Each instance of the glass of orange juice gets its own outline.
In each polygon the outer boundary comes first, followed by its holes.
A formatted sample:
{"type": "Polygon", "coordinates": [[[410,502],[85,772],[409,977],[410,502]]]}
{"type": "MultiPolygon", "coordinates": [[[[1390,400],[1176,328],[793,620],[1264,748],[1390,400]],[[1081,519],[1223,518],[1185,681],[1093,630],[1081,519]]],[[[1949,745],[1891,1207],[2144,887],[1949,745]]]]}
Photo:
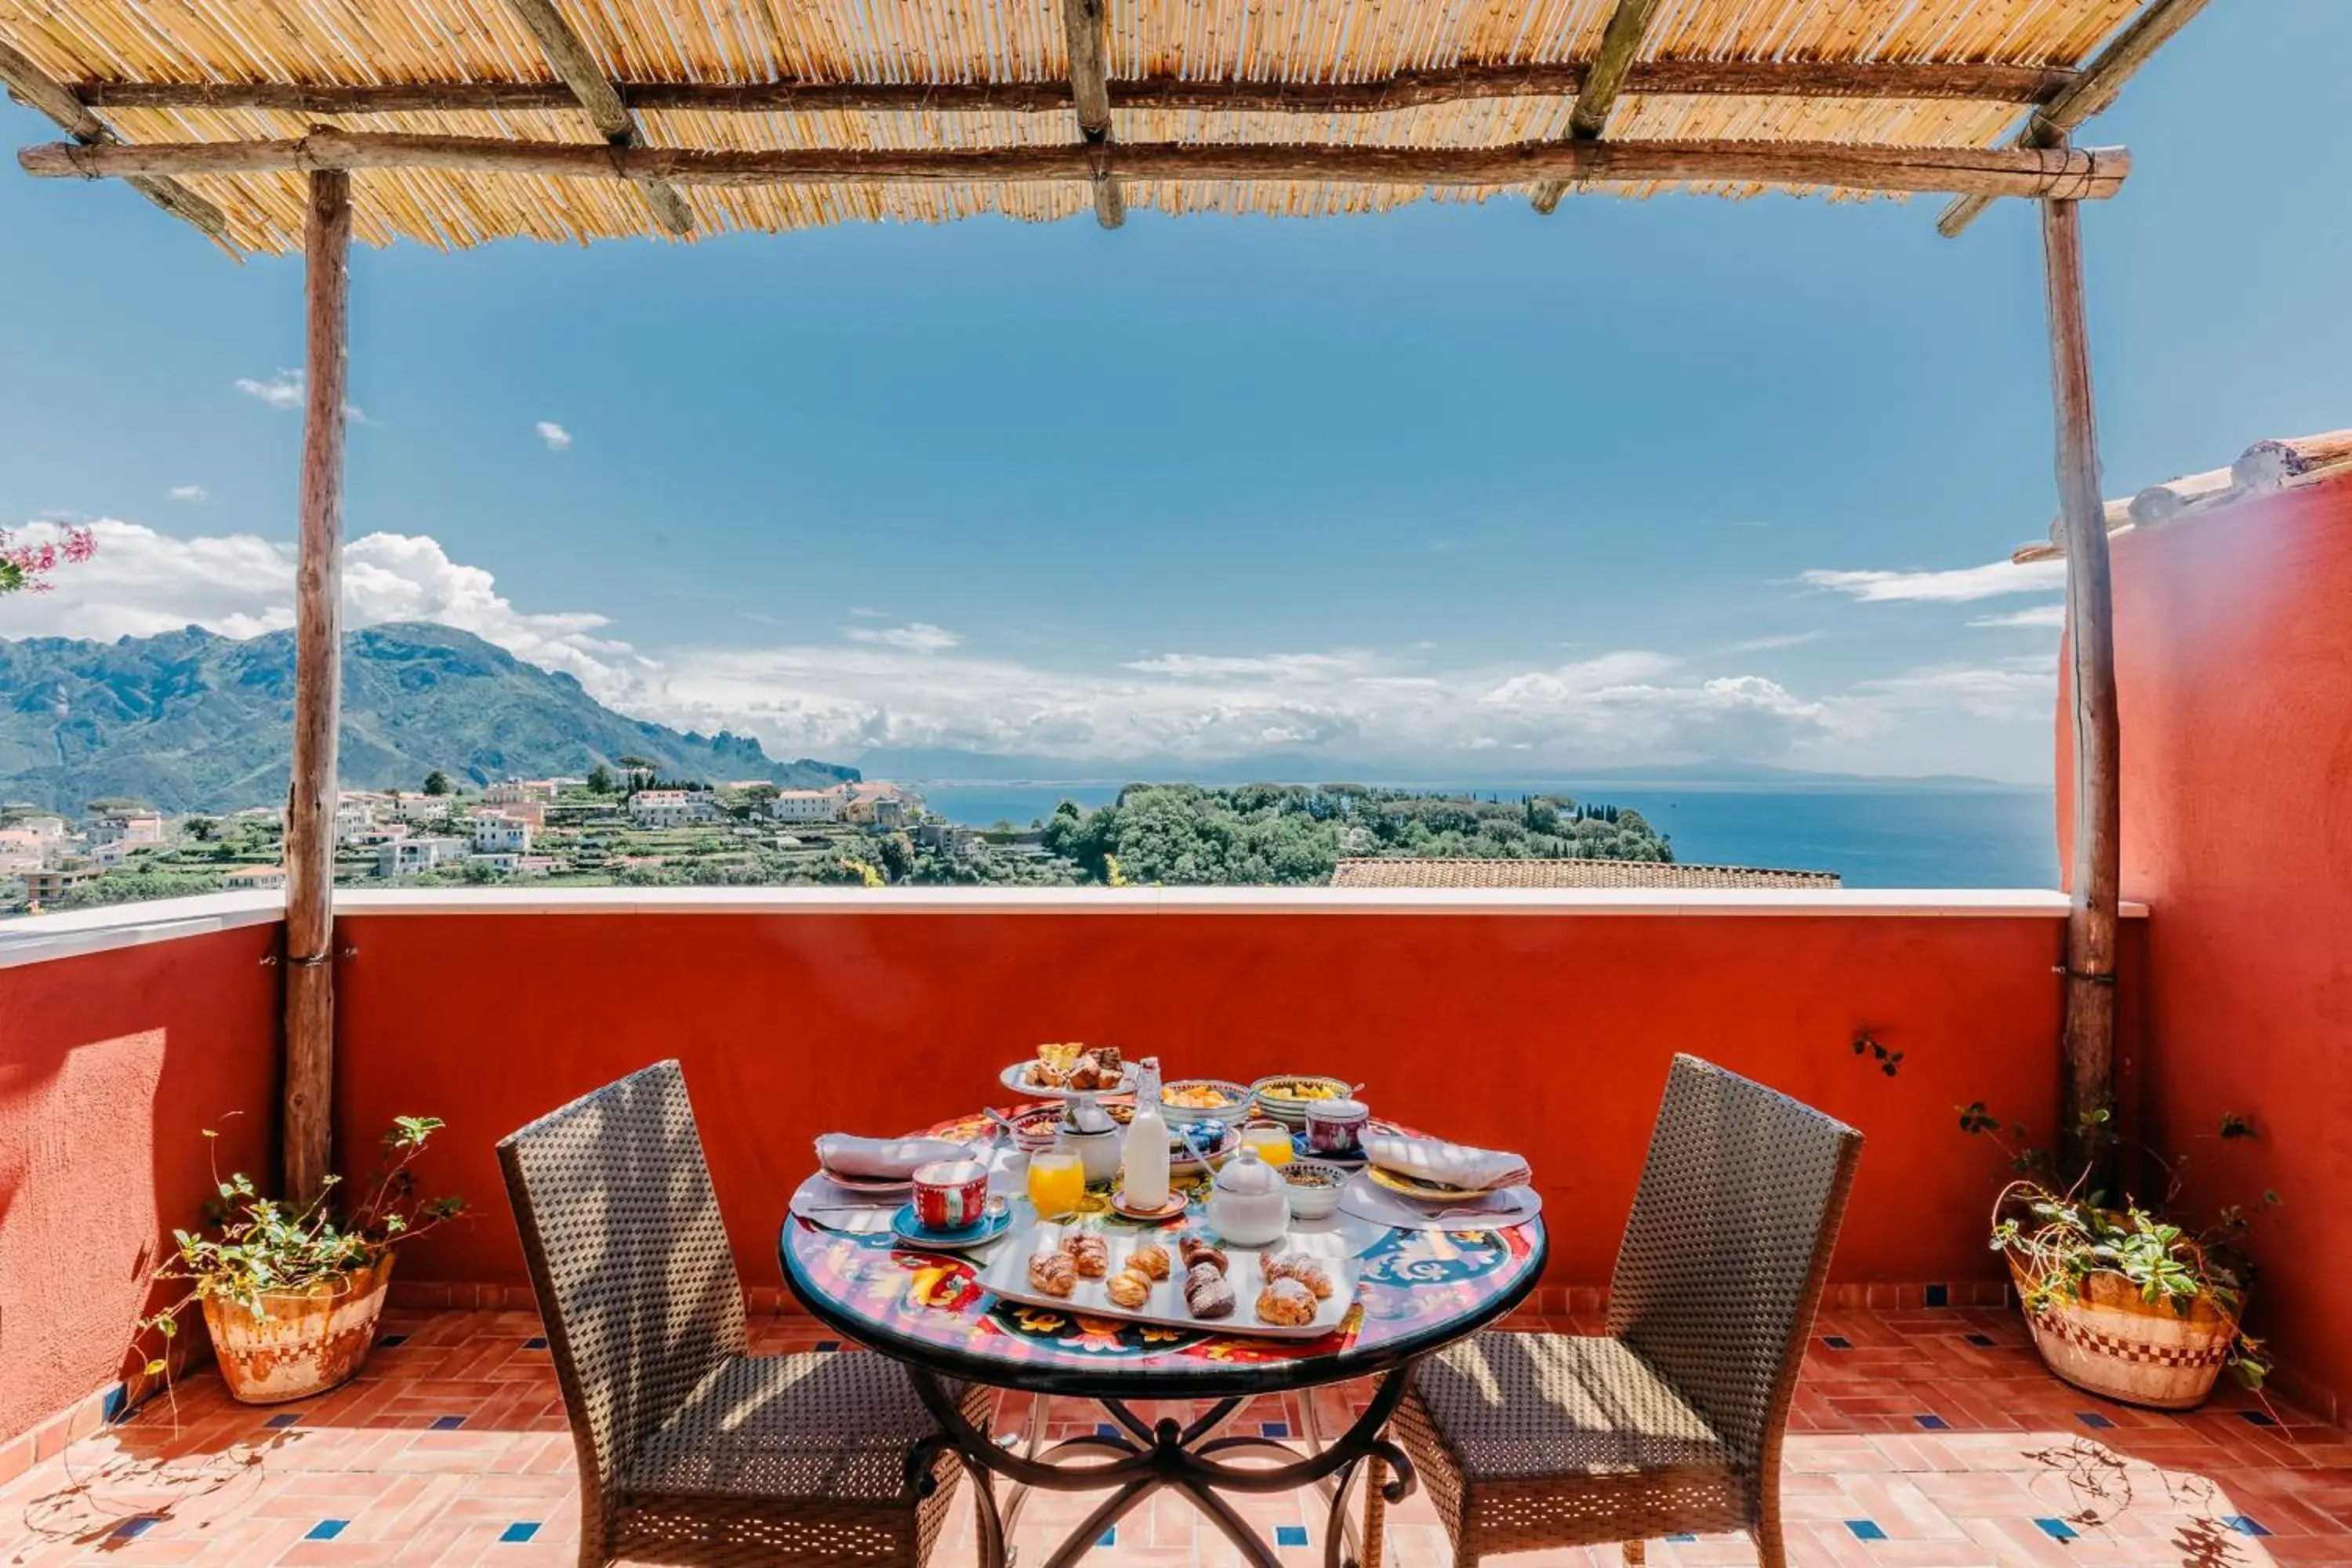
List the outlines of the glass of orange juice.
{"type": "Polygon", "coordinates": [[[1027,1191],[1034,1209],[1042,1218],[1060,1217],[1077,1212],[1083,1205],[1086,1187],[1084,1170],[1079,1154],[1071,1152],[1046,1150],[1030,1155],[1027,1173],[1027,1191]]]}
{"type": "Polygon", "coordinates": [[[1245,1122],[1240,1132],[1242,1146],[1254,1150],[1265,1164],[1278,1168],[1289,1163],[1294,1152],[1291,1130],[1281,1122],[1265,1120],[1245,1122]]]}

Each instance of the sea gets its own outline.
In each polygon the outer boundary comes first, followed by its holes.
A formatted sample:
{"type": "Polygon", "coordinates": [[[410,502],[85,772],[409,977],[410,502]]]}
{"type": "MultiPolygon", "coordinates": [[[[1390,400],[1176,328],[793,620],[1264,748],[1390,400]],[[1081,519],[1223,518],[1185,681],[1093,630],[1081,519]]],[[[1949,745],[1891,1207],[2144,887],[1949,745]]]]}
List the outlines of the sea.
{"type": "MultiPolygon", "coordinates": [[[[1564,793],[1578,800],[1634,808],[1670,838],[1678,861],[1833,872],[1850,888],[2056,888],[2059,884],[2052,790],[2046,787],[1828,784],[1813,785],[1563,783],[1412,786],[1417,789],[1513,800],[1528,792],[1564,793]]],[[[1026,827],[1067,798],[1089,809],[1115,799],[1121,784],[1105,781],[920,784],[929,808],[956,822],[983,828],[1003,821],[1026,827]]]]}

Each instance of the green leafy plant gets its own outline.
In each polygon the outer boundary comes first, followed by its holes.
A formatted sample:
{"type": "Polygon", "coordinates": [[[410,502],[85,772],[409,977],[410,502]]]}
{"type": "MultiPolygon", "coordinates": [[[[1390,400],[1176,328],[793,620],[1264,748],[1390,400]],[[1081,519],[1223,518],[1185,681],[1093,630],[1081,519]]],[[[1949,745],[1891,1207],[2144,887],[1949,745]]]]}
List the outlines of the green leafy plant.
{"type": "MultiPolygon", "coordinates": [[[[2091,1186],[2095,1173],[2111,1167],[2118,1142],[2109,1108],[2084,1112],[2076,1142],[2086,1152],[2082,1171],[2063,1184],[2052,1152],[2033,1145],[2022,1123],[2006,1126],[1980,1100],[1958,1109],[1961,1131],[1990,1140],[2007,1155],[2013,1176],[1995,1200],[1990,1245],[2011,1261],[2028,1312],[2046,1311],[2066,1301],[2088,1301],[2094,1280],[2103,1276],[2122,1279],[2146,1303],[2188,1317],[2201,1300],[2236,1325],[2254,1271],[2240,1247],[2252,1222],[2244,1205],[2225,1205],[2203,1227],[2192,1229],[2170,1217],[2185,1182],[2188,1160],[2168,1161],[2143,1148],[2140,1152],[2166,1176],[2166,1189],[2159,1202],[2146,1205],[2126,1192],[2116,1201],[2091,1186]]],[[[2261,1389],[2273,1365],[2261,1341],[2238,1330],[2224,1364],[2246,1387],[2261,1389]]],[[[2226,1112],[2213,1136],[2225,1141],[2252,1140],[2258,1135],[2250,1118],[2226,1112]]],[[[2260,1205],[2277,1205],[2278,1194],[2265,1190],[2260,1205]]]]}
{"type": "MultiPolygon", "coordinates": [[[[252,1178],[241,1172],[222,1177],[215,1165],[215,1195],[205,1204],[209,1227],[203,1233],[174,1230],[175,1253],[153,1275],[157,1281],[185,1281],[192,1287],[184,1296],[138,1323],[137,1343],[176,1339],[179,1314],[205,1298],[230,1302],[265,1319],[268,1294],[331,1283],[375,1264],[389,1249],[442,1225],[464,1210],[466,1201],[455,1196],[419,1198],[412,1164],[444,1122],[436,1117],[397,1117],[383,1137],[378,1164],[364,1199],[344,1215],[334,1203],[342,1179],[330,1174],[318,1198],[300,1207],[260,1195],[252,1178]]],[[[169,1377],[168,1354],[147,1358],[145,1374],[169,1377]]],[[[203,1135],[217,1148],[217,1131],[207,1128],[203,1135]]]]}

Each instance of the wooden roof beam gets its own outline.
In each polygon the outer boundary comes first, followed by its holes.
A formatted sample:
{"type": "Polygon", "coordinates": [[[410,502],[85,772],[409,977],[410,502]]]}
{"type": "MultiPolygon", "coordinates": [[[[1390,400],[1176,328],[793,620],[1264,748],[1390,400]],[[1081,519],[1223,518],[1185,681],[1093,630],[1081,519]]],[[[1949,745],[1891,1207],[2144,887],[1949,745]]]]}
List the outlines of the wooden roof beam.
{"type": "MultiPolygon", "coordinates": [[[[1107,0],[1061,0],[1070,65],[1072,102],[1082,138],[1088,145],[1108,147],[1111,140],[1112,116],[1108,88],[1107,0]]],[[[1119,179],[1105,165],[1093,178],[1093,199],[1098,222],[1106,230],[1120,227],[1125,218],[1125,200],[1119,179]]]]}
{"type": "MultiPolygon", "coordinates": [[[[2110,106],[2129,78],[2205,7],[2209,0],[2153,0],[2085,66],[2072,83],[2048,103],[2034,110],[2010,142],[2016,147],[2046,148],[2063,145],[2073,131],[2110,106]]],[[[1953,202],[1937,219],[1937,229],[1945,237],[1957,237],[1990,205],[1990,198],[1970,195],[1953,202]]]]}
{"type": "MultiPolygon", "coordinates": [[[[1599,141],[1627,79],[1644,37],[1663,0],[1619,0],[1605,27],[1602,41],[1570,112],[1570,136],[1578,141],[1599,141]]],[[[1539,186],[1533,202],[1537,212],[1547,215],[1554,210],[1567,189],[1567,182],[1552,181],[1539,186]]]]}
{"type": "Polygon", "coordinates": [[[1113,166],[1125,179],[1342,182],[1436,186],[1505,187],[1543,181],[1705,182],[1838,187],[1863,191],[2092,199],[2113,196],[2129,174],[2130,155],[2122,148],[2022,149],[1757,142],[1544,142],[1471,148],[1144,143],[1019,147],[975,151],[844,149],[714,151],[352,132],[323,127],[298,139],[118,145],[46,144],[20,150],[19,165],[37,176],[96,178],[140,175],[218,175],[292,170],[417,168],[474,173],[654,180],[724,187],[869,183],[1091,181],[1113,166]]]}
{"type": "MultiPolygon", "coordinates": [[[[70,90],[46,74],[28,58],[0,39],[0,85],[83,144],[116,144],[121,139],[70,90]]],[[[236,253],[226,239],[226,219],[218,207],[168,177],[135,176],[127,182],[161,209],[195,226],[209,238],[236,253]]]]}
{"type": "MultiPolygon", "coordinates": [[[[1633,94],[2047,103],[2077,78],[2071,69],[1993,63],[1875,61],[1652,60],[1633,62],[1622,91],[1633,94]]],[[[1199,80],[1171,76],[1114,79],[1107,85],[1121,107],[1135,110],[1364,114],[1491,99],[1574,96],[1582,90],[1590,71],[1585,62],[1457,65],[1354,82],[1199,80]]],[[[89,81],[70,85],[81,103],[102,110],[265,110],[315,115],[568,109],[581,101],[563,83],[490,81],[349,84],[89,81]]],[[[1068,112],[1075,94],[1067,81],[950,82],[690,82],[629,80],[610,83],[631,112],[672,110],[715,113],[827,112],[1068,112]]]]}
{"type": "MultiPolygon", "coordinates": [[[[550,65],[610,144],[622,147],[643,147],[644,141],[635,119],[578,35],[551,0],[503,0],[508,8],[536,37],[550,65]]],[[[635,182],[660,225],[671,234],[682,237],[691,234],[695,224],[690,208],[674,187],[660,179],[642,178],[635,182]]]]}

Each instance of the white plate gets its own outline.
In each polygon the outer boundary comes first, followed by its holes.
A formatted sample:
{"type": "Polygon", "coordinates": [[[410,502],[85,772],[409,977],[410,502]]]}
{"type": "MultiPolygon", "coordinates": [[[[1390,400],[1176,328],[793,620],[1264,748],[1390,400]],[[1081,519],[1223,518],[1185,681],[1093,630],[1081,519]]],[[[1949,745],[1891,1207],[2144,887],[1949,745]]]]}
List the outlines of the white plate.
{"type": "Polygon", "coordinates": [[[1008,1068],[1000,1074],[1000,1083],[1013,1092],[1031,1100],[1065,1100],[1132,1092],[1139,1078],[1139,1065],[1133,1061],[1123,1062],[1119,1082],[1116,1086],[1088,1089],[1060,1089],[1041,1087],[1025,1082],[1024,1076],[1036,1058],[1030,1058],[1008,1068]]]}
{"type": "MultiPolygon", "coordinates": [[[[1237,1300],[1232,1315],[1222,1319],[1199,1319],[1189,1313],[1181,1286],[1184,1270],[1172,1235],[1164,1231],[1154,1237],[1171,1251],[1171,1279],[1157,1281],[1143,1305],[1130,1310],[1110,1303],[1103,1279],[1081,1279],[1072,1295],[1059,1298],[1036,1289],[1029,1281],[1028,1264],[1034,1254],[1058,1247],[1065,1226],[1041,1223],[1006,1241],[979,1275],[980,1283],[1002,1299],[1037,1307],[1116,1320],[1243,1336],[1297,1340],[1318,1339],[1337,1330],[1354,1300],[1360,1274],[1357,1263],[1337,1234],[1290,1235],[1281,1248],[1224,1247],[1230,1262],[1227,1277],[1237,1300]],[[1333,1295],[1318,1302],[1316,1317],[1306,1325],[1276,1326],[1258,1321],[1254,1307],[1263,1283],[1261,1254],[1282,1248],[1309,1253],[1321,1262],[1334,1282],[1333,1295]]],[[[1109,1254],[1108,1274],[1116,1275],[1128,1256],[1145,1237],[1104,1233],[1109,1254]]]]}

